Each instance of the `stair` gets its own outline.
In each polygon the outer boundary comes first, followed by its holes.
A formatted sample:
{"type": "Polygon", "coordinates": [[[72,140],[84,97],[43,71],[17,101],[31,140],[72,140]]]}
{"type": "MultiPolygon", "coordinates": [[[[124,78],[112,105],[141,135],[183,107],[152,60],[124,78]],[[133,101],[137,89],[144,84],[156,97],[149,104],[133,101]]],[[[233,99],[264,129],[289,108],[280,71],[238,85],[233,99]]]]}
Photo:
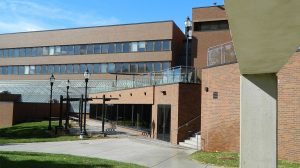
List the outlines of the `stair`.
{"type": "Polygon", "coordinates": [[[191,138],[187,139],[183,142],[179,142],[179,145],[183,147],[194,149],[199,150],[201,149],[201,135],[199,134],[197,134],[193,137],[189,137],[191,138]],[[197,144],[198,142],[198,146],[197,144]]]}

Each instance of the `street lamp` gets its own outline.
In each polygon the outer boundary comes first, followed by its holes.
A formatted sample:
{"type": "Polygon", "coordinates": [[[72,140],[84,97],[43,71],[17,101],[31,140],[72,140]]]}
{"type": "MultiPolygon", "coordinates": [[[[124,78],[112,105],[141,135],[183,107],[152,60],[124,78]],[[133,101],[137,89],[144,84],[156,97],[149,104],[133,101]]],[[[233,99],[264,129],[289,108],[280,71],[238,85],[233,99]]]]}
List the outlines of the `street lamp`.
{"type": "Polygon", "coordinates": [[[52,113],[52,92],[53,86],[55,79],[54,75],[52,74],[50,78],[50,85],[51,89],[50,90],[50,100],[49,105],[50,103],[49,116],[49,121],[48,130],[51,130],[52,129],[51,124],[51,119],[52,115],[51,117],[52,113]]]}
{"type": "Polygon", "coordinates": [[[66,105],[66,117],[65,128],[67,131],[69,124],[69,93],[70,83],[71,85],[70,80],[67,80],[66,84],[67,88],[66,86],[67,90],[66,105]]]}
{"type": "Polygon", "coordinates": [[[184,23],[185,24],[185,28],[186,44],[186,62],[185,60],[186,64],[186,83],[188,80],[187,70],[188,64],[188,56],[189,52],[188,54],[189,44],[189,39],[193,38],[192,37],[191,34],[192,26],[192,22],[189,17],[187,17],[184,23]]]}
{"type": "Polygon", "coordinates": [[[84,115],[84,134],[86,135],[87,134],[86,129],[86,113],[87,99],[87,87],[88,81],[91,75],[89,72],[88,68],[84,73],[85,83],[86,83],[85,90],[85,100],[84,115]]]}

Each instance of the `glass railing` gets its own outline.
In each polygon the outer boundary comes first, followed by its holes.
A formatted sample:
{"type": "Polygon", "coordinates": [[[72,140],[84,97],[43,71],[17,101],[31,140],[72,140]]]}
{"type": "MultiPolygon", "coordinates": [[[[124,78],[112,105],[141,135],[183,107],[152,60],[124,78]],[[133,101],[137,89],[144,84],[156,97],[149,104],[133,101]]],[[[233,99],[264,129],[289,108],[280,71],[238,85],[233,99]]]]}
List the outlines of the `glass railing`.
{"type": "Polygon", "coordinates": [[[195,68],[194,67],[190,67],[178,66],[179,67],[174,67],[169,69],[157,72],[153,72],[144,74],[129,74],[131,75],[125,74],[127,75],[121,74],[116,74],[118,79],[114,80],[110,80],[110,82],[105,85],[103,85],[99,87],[90,88],[90,93],[95,93],[111,91],[112,91],[135,88],[150,86],[154,86],[159,85],[177,83],[199,83],[199,80],[197,78],[197,72],[195,68]],[[126,79],[121,79],[124,78],[126,79]]]}
{"type": "Polygon", "coordinates": [[[228,42],[220,45],[208,48],[208,53],[207,57],[208,57],[207,61],[207,65],[208,67],[221,65],[224,64],[234,63],[237,62],[236,56],[233,44],[232,42],[228,42]]]}

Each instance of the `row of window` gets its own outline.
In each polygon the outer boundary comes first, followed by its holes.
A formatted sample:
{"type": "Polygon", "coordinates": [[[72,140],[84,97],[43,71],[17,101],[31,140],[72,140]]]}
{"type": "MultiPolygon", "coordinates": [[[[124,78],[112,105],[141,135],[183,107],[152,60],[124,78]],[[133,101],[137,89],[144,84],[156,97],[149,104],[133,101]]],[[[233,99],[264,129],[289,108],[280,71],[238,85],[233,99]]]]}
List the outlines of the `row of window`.
{"type": "Polygon", "coordinates": [[[218,20],[220,21],[215,21],[199,22],[194,22],[194,31],[201,31],[199,32],[206,31],[212,31],[225,30],[229,30],[229,25],[227,20],[218,20]]]}
{"type": "Polygon", "coordinates": [[[44,47],[24,48],[4,49],[0,49],[0,58],[15,57],[33,57],[37,56],[70,55],[77,55],[96,54],[119,53],[140,52],[163,51],[171,51],[171,40],[164,40],[162,41],[152,41],[130,42],[117,43],[97,44],[88,44],[76,45],[54,46],[44,47]]]}
{"type": "Polygon", "coordinates": [[[4,66],[0,67],[0,75],[18,75],[49,74],[53,73],[56,74],[76,74],[83,73],[87,69],[92,73],[96,74],[101,73],[143,73],[155,71],[159,71],[170,68],[170,62],[140,62],[138,63],[109,63],[87,64],[74,64],[40,65],[32,65],[8,66],[4,66]]]}

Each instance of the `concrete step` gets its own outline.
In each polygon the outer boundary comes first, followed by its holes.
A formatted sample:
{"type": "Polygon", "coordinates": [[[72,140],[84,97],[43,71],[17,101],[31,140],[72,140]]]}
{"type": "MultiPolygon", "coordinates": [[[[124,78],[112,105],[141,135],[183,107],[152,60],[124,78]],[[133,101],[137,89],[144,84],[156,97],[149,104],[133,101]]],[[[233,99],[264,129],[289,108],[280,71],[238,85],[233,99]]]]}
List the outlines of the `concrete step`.
{"type": "Polygon", "coordinates": [[[196,141],[186,140],[185,139],[184,143],[192,145],[197,146],[197,142],[196,141]]]}
{"type": "Polygon", "coordinates": [[[197,146],[185,143],[186,142],[179,142],[179,145],[185,147],[193,149],[196,149],[197,151],[197,146]]]}
{"type": "Polygon", "coordinates": [[[187,139],[183,142],[179,142],[180,147],[181,146],[190,148],[199,150],[200,148],[201,150],[201,135],[197,134],[199,135],[195,135],[194,137],[189,137],[191,138],[187,139]],[[197,144],[198,142],[198,146],[197,144]]]}

